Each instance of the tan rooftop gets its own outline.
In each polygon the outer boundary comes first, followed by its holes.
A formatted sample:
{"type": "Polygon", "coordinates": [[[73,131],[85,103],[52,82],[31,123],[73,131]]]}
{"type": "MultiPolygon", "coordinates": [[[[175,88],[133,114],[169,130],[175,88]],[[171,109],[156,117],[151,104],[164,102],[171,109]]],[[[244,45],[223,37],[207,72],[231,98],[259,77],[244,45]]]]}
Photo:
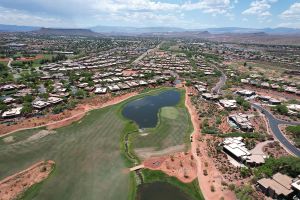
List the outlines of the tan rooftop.
{"type": "Polygon", "coordinates": [[[273,179],[265,178],[259,180],[258,183],[264,187],[265,188],[269,188],[273,190],[277,195],[281,195],[287,196],[294,191],[291,188],[292,179],[289,177],[280,173],[276,173],[278,174],[273,175],[273,179]]]}

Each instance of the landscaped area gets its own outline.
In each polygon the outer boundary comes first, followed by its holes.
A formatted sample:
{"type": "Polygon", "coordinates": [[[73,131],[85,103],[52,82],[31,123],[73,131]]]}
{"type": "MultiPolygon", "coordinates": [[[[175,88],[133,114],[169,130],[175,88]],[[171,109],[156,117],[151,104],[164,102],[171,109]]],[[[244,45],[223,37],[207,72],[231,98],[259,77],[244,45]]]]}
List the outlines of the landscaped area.
{"type": "MultiPolygon", "coordinates": [[[[124,147],[124,135],[129,132],[136,131],[137,127],[121,116],[121,111],[125,104],[130,101],[144,96],[147,94],[141,94],[114,106],[110,106],[102,109],[91,111],[82,119],[68,126],[53,130],[35,129],[14,133],[1,139],[0,146],[0,179],[16,173],[42,160],[53,160],[56,164],[55,170],[48,179],[43,182],[33,186],[24,194],[23,199],[98,199],[108,199],[106,200],[135,199],[136,183],[133,172],[129,172],[128,168],[133,166],[132,162],[126,154],[124,147]]],[[[168,107],[161,110],[160,117],[160,122],[157,128],[153,128],[148,140],[148,146],[152,141],[158,146],[153,147],[162,148],[169,147],[173,145],[183,144],[186,137],[190,132],[192,127],[189,121],[189,116],[183,103],[184,91],[181,91],[181,102],[175,107],[168,107]],[[159,131],[164,131],[162,136],[159,131]],[[155,143],[155,141],[161,141],[161,143],[155,143]]],[[[180,187],[189,194],[190,186],[182,186],[185,184],[174,184],[180,187]]],[[[154,94],[167,90],[164,88],[148,92],[147,95],[154,94]]],[[[169,181],[164,176],[160,181],[169,181]]],[[[135,142],[135,138],[131,138],[131,140],[135,142]]]]}
{"type": "Polygon", "coordinates": [[[191,123],[189,114],[186,109],[184,103],[184,97],[185,93],[184,90],[180,90],[181,97],[180,101],[177,105],[172,107],[168,106],[169,107],[163,107],[159,112],[159,122],[155,128],[146,128],[142,133],[138,133],[133,136],[133,144],[134,148],[153,148],[158,151],[161,150],[179,145],[189,145],[189,137],[191,133],[193,128],[191,123]]]}

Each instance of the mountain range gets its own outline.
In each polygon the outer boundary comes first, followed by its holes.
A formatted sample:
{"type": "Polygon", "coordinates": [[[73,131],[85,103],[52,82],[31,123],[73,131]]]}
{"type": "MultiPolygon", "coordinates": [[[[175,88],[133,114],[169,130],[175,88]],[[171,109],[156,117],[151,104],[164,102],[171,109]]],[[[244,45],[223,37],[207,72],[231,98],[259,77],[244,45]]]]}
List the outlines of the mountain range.
{"type": "Polygon", "coordinates": [[[167,33],[174,32],[178,33],[189,32],[202,32],[207,31],[212,34],[218,34],[233,33],[237,34],[254,33],[264,33],[272,35],[286,35],[284,34],[295,35],[293,34],[300,35],[300,29],[280,27],[281,28],[264,28],[260,29],[252,28],[228,27],[213,28],[201,29],[188,29],[173,27],[141,27],[143,28],[135,27],[109,26],[97,26],[80,29],[50,28],[45,28],[34,26],[26,26],[8,25],[0,24],[0,32],[23,32],[38,31],[43,33],[50,32],[58,33],[60,29],[60,33],[71,32],[79,32],[83,33],[84,32],[88,35],[98,35],[95,33],[112,34],[131,35],[135,35],[151,33],[167,33]]]}

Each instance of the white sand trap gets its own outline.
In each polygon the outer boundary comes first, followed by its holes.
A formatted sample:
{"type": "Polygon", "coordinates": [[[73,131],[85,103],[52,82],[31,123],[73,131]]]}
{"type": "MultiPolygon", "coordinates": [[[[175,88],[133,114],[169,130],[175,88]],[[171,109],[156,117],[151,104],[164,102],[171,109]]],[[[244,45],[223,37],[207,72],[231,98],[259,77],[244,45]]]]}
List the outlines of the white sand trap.
{"type": "Polygon", "coordinates": [[[56,133],[56,131],[50,130],[42,130],[37,133],[33,135],[26,139],[28,140],[25,141],[32,141],[40,139],[48,135],[56,133]]]}
{"type": "Polygon", "coordinates": [[[13,136],[10,136],[3,138],[3,141],[6,143],[10,143],[14,142],[14,137],[13,136]]]}
{"type": "Polygon", "coordinates": [[[154,147],[145,148],[141,148],[135,149],[135,152],[138,156],[140,158],[143,160],[147,159],[151,157],[156,157],[160,156],[167,155],[178,152],[183,151],[184,151],[185,147],[185,146],[183,143],[182,145],[178,145],[166,148],[159,151],[156,151],[154,147]]]}

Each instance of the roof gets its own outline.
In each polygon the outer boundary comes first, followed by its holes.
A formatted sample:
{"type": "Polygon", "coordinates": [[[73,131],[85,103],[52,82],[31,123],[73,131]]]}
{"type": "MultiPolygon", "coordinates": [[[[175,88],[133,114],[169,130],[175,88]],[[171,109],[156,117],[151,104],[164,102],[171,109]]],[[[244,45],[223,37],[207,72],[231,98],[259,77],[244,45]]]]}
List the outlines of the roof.
{"type": "Polygon", "coordinates": [[[275,173],[277,174],[273,175],[273,179],[277,182],[279,183],[285,187],[289,189],[291,189],[292,179],[292,178],[286,175],[279,173],[275,173]]]}
{"type": "Polygon", "coordinates": [[[235,137],[231,138],[226,138],[224,142],[223,141],[224,146],[223,147],[237,157],[243,157],[251,155],[251,154],[245,146],[245,145],[242,141],[242,137],[235,137]]]}
{"type": "Polygon", "coordinates": [[[292,190],[287,188],[282,185],[276,181],[272,179],[266,178],[262,178],[264,179],[261,179],[257,182],[265,188],[269,188],[273,190],[277,195],[281,195],[282,193],[282,195],[287,196],[294,191],[292,190]]]}
{"type": "Polygon", "coordinates": [[[296,190],[300,191],[300,179],[298,180],[297,180],[291,184],[293,188],[298,189],[296,190]]]}
{"type": "Polygon", "coordinates": [[[271,189],[278,195],[282,195],[287,196],[291,193],[293,192],[292,187],[292,178],[286,175],[279,173],[275,173],[277,174],[273,175],[272,179],[268,178],[264,178],[258,181],[259,184],[266,188],[270,188],[271,189]]]}
{"type": "Polygon", "coordinates": [[[223,99],[218,101],[220,102],[220,103],[223,107],[228,108],[236,108],[237,107],[236,102],[236,100],[231,100],[223,99]]]}
{"type": "Polygon", "coordinates": [[[20,115],[21,113],[21,111],[23,107],[21,106],[22,107],[13,108],[9,110],[4,112],[2,115],[2,117],[7,117],[20,115]]]}

